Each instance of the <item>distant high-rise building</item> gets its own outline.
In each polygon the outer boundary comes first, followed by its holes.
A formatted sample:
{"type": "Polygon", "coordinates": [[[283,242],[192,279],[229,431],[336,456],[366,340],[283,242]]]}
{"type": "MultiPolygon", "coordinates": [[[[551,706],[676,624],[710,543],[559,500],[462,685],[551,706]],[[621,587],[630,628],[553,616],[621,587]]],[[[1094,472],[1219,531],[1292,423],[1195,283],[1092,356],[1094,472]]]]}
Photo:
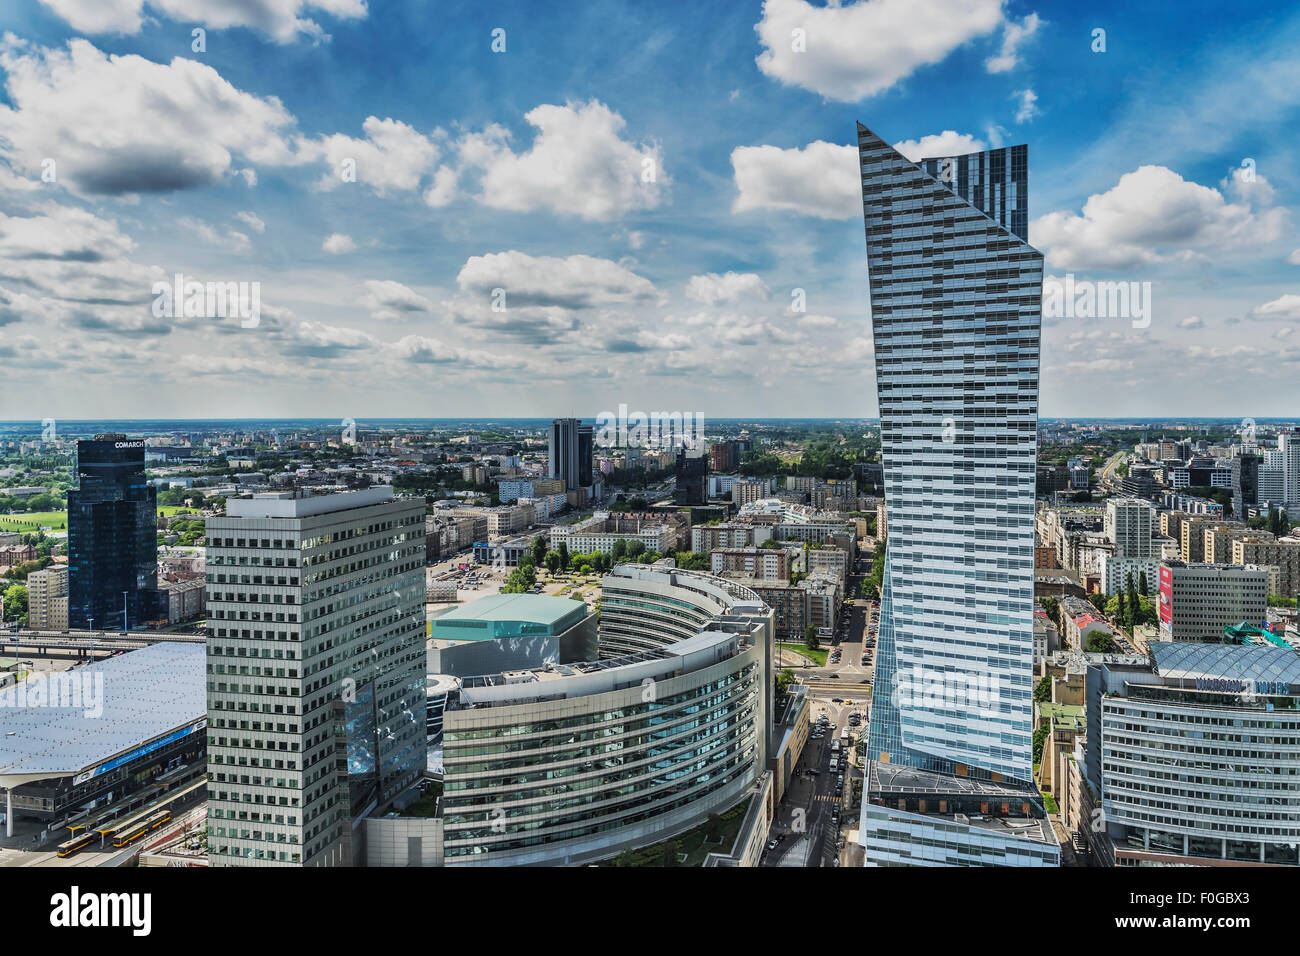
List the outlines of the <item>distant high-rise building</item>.
{"type": "Polygon", "coordinates": [[[214,866],[335,866],[353,863],[353,822],[386,806],[417,779],[425,765],[426,684],[424,499],[393,499],[389,487],[300,498],[284,492],[228,499],[226,516],[207,521],[208,703],[208,858],[214,866]]]}
{"type": "Polygon", "coordinates": [[[563,479],[567,491],[575,491],[581,488],[592,488],[593,482],[594,426],[581,423],[580,419],[555,419],[550,427],[549,440],[549,477],[563,479]]]}
{"type": "Polygon", "coordinates": [[[1300,433],[1284,432],[1277,437],[1283,475],[1283,497],[1286,507],[1295,511],[1300,511],[1300,433]]]}
{"type": "Polygon", "coordinates": [[[1148,559],[1154,555],[1153,531],[1154,509],[1146,500],[1131,498],[1113,498],[1107,500],[1104,526],[1106,537],[1115,547],[1115,557],[1148,559]]]}
{"type": "Polygon", "coordinates": [[[77,488],[68,491],[68,625],[75,628],[134,628],[158,617],[156,488],[146,478],[144,463],[145,441],[118,434],[104,434],[77,443],[77,488]]]}
{"type": "Polygon", "coordinates": [[[731,471],[739,466],[741,455],[741,443],[734,440],[723,440],[712,444],[710,448],[710,466],[714,471],[723,472],[731,471]]]}
{"type": "Polygon", "coordinates": [[[1043,256],[1027,244],[1027,147],[1019,146],[913,163],[859,123],[858,128],[884,478],[889,530],[867,756],[870,762],[861,825],[867,865],[1058,865],[1059,850],[1033,783],[1032,732],[1035,462],[1043,256]]]}
{"type": "Polygon", "coordinates": [[[709,468],[709,458],[701,451],[689,451],[685,447],[678,449],[675,467],[675,482],[674,503],[681,505],[703,505],[707,503],[706,485],[709,468]]]}
{"type": "Polygon", "coordinates": [[[1260,465],[1262,461],[1261,457],[1251,451],[1234,456],[1231,461],[1232,501],[1232,518],[1243,521],[1247,519],[1247,508],[1258,503],[1260,465]]]}

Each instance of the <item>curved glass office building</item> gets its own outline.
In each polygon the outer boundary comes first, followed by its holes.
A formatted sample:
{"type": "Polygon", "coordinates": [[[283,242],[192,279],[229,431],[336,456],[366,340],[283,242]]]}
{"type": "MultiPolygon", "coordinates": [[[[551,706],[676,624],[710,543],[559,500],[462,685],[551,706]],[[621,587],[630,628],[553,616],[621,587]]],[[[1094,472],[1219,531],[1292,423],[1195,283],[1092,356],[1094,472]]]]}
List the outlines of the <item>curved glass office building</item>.
{"type": "Polygon", "coordinates": [[[625,564],[606,577],[600,635],[604,657],[588,662],[463,679],[457,703],[444,714],[443,856],[446,864],[513,865],[578,863],[612,857],[625,848],[653,843],[699,824],[711,813],[734,806],[766,770],[771,687],[771,611],[756,596],[708,574],[625,564]]]}

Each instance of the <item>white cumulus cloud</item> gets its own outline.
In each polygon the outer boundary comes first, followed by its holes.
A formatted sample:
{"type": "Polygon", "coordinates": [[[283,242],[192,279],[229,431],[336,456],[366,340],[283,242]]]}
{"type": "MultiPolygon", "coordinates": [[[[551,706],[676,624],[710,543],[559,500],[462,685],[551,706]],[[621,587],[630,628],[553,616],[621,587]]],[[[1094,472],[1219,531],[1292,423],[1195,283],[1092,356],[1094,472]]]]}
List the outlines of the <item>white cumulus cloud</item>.
{"type": "Polygon", "coordinates": [[[760,71],[784,84],[809,90],[831,100],[854,102],[888,89],[923,66],[935,64],[972,39],[992,33],[1004,20],[1003,0],[861,0],[855,3],[815,6],[805,0],[764,0],[761,20],[754,28],[764,49],[756,59],[760,71]]]}
{"type": "Polygon", "coordinates": [[[687,297],[707,305],[717,305],[723,303],[731,303],[743,298],[757,298],[765,300],[769,297],[769,288],[758,275],[751,273],[738,273],[729,271],[724,274],[710,273],[692,276],[688,282],[685,292],[687,297]]]}
{"type": "Polygon", "coordinates": [[[857,148],[817,140],[802,148],[784,149],[774,146],[738,147],[730,154],[738,193],[731,210],[736,213],[759,209],[789,210],[826,219],[851,219],[862,215],[862,200],[857,148]]]}
{"type": "Polygon", "coordinates": [[[1090,196],[1079,214],[1057,211],[1043,216],[1031,225],[1031,240],[1046,251],[1048,265],[1059,268],[1120,268],[1198,258],[1206,254],[1247,249],[1279,239],[1290,222],[1286,210],[1278,208],[1255,209],[1247,202],[1228,202],[1218,190],[1191,182],[1164,166],[1146,165],[1124,175],[1111,190],[1090,196]]]}
{"type": "Polygon", "coordinates": [[[509,146],[510,133],[498,125],[466,136],[458,143],[463,166],[481,169],[481,193],[478,200],[489,207],[517,211],[549,211],[592,220],[612,220],[632,211],[655,208],[661,203],[670,180],[664,169],[662,151],[657,143],[636,143],[624,138],[625,119],[594,99],[584,104],[541,105],[526,113],[524,119],[537,130],[531,148],[517,153],[509,146]]]}

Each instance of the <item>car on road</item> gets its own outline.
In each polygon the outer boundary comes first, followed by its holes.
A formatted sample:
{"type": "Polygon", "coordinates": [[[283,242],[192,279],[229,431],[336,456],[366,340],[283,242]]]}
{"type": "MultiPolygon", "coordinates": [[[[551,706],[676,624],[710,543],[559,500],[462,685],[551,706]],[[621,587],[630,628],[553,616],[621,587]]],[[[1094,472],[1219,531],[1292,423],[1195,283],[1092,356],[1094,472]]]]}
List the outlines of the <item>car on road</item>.
{"type": "Polygon", "coordinates": [[[843,702],[842,698],[838,697],[833,697],[831,702],[838,704],[843,702]]]}
{"type": "Polygon", "coordinates": [[[843,791],[842,785],[837,785],[835,789],[835,796],[838,797],[842,796],[842,789],[843,791]]]}
{"type": "Polygon", "coordinates": [[[781,841],[781,837],[776,837],[769,841],[767,845],[767,850],[770,851],[774,850],[780,845],[781,841]]]}

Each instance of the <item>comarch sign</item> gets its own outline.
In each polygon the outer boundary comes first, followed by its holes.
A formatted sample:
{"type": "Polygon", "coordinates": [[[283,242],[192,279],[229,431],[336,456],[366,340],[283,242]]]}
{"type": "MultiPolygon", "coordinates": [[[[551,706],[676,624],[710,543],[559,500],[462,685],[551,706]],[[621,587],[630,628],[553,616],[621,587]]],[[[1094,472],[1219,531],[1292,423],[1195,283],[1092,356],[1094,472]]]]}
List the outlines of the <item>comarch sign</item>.
{"type": "Polygon", "coordinates": [[[145,444],[144,440],[135,440],[133,441],[119,441],[114,443],[114,449],[126,449],[143,448],[145,444]]]}

